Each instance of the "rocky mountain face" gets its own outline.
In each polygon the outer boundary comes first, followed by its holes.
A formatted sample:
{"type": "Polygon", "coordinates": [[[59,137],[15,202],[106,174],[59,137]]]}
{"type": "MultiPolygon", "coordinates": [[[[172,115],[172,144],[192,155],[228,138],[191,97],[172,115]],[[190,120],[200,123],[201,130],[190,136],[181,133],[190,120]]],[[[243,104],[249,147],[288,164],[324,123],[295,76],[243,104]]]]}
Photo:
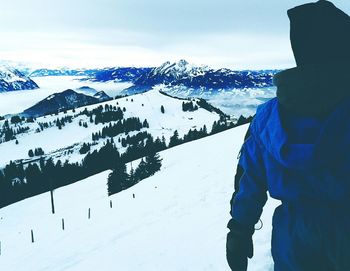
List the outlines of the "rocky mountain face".
{"type": "Polygon", "coordinates": [[[16,69],[6,66],[0,66],[0,92],[3,92],[19,90],[34,89],[38,88],[38,85],[31,79],[27,76],[20,72],[16,69]]]}

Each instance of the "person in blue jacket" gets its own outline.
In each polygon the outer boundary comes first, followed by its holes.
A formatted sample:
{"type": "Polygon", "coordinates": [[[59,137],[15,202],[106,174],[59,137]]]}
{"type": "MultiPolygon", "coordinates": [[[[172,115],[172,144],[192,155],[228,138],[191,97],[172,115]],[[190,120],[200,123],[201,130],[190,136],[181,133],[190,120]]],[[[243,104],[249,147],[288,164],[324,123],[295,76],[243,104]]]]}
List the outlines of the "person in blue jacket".
{"type": "Polygon", "coordinates": [[[231,219],[228,224],[229,232],[227,236],[226,251],[228,263],[233,271],[247,270],[247,262],[253,255],[253,241],[254,225],[258,222],[267,199],[267,191],[272,198],[279,199],[282,203],[275,211],[273,217],[273,227],[271,247],[275,271],[350,271],[350,17],[328,1],[322,0],[315,3],[310,3],[288,10],[291,27],[290,36],[297,67],[278,73],[273,80],[277,88],[277,97],[258,107],[257,112],[250,126],[241,152],[235,180],[235,191],[231,201],[231,219]]]}

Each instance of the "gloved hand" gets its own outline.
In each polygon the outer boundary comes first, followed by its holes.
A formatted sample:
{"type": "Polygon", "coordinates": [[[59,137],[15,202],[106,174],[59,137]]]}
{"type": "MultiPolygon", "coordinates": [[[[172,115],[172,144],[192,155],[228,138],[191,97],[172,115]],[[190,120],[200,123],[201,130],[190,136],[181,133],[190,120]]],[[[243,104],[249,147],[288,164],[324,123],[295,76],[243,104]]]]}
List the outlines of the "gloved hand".
{"type": "Polygon", "coordinates": [[[228,224],[230,231],[227,236],[226,249],[226,255],[228,263],[232,271],[247,271],[248,258],[253,258],[253,247],[252,236],[254,232],[254,228],[250,228],[243,225],[233,219],[232,218],[228,224]]]}

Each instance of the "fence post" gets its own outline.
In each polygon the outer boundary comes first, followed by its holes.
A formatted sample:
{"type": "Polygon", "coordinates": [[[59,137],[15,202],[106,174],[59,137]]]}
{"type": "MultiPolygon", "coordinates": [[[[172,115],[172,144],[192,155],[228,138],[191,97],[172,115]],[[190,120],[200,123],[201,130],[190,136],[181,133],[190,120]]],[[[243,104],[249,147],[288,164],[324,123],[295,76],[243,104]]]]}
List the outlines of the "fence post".
{"type": "Polygon", "coordinates": [[[112,200],[110,200],[110,208],[113,208],[112,200]]]}
{"type": "Polygon", "coordinates": [[[31,232],[31,242],[34,243],[34,234],[32,229],[31,232]]]}
{"type": "Polygon", "coordinates": [[[51,186],[50,194],[51,200],[52,214],[55,214],[55,210],[54,201],[53,190],[51,186]]]}
{"type": "Polygon", "coordinates": [[[65,230],[65,225],[64,218],[62,218],[62,230],[65,230]]]}
{"type": "Polygon", "coordinates": [[[89,207],[88,212],[88,219],[90,219],[91,215],[91,211],[89,207]]]}

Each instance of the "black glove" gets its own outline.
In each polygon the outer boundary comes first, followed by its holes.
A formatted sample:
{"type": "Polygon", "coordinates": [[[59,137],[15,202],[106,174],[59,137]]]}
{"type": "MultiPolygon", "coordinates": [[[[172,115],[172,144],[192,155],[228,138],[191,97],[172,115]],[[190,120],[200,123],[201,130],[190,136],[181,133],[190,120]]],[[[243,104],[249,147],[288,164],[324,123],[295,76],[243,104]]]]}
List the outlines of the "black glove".
{"type": "Polygon", "coordinates": [[[228,224],[230,231],[227,236],[226,253],[227,261],[232,271],[247,271],[248,258],[253,258],[253,247],[252,236],[254,232],[254,228],[250,228],[243,225],[233,219],[232,218],[228,224]]]}

